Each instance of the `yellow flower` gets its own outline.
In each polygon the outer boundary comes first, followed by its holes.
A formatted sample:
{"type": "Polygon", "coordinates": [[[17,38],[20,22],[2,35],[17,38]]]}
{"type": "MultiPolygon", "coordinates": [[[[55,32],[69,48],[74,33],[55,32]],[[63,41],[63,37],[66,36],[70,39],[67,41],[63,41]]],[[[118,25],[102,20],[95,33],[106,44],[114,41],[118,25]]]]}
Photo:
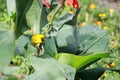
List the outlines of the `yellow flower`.
{"type": "Polygon", "coordinates": [[[115,43],[111,46],[114,48],[118,47],[117,46],[117,44],[115,43]]]}
{"type": "Polygon", "coordinates": [[[101,27],[102,23],[101,21],[97,21],[96,23],[98,27],[101,27]]]}
{"type": "Polygon", "coordinates": [[[103,26],[103,29],[107,30],[108,28],[108,26],[103,26]]]}
{"type": "Polygon", "coordinates": [[[33,46],[37,46],[39,44],[43,42],[44,35],[42,34],[36,34],[34,35],[33,35],[31,39],[31,44],[32,42],[33,46]]]}
{"type": "Polygon", "coordinates": [[[86,22],[84,22],[79,25],[83,27],[86,26],[86,22]]]}
{"type": "Polygon", "coordinates": [[[115,62],[113,62],[109,64],[110,67],[114,67],[115,66],[115,62]]]}
{"type": "Polygon", "coordinates": [[[111,8],[110,10],[109,8],[109,12],[112,13],[115,11],[115,10],[111,8]]]}
{"type": "Polygon", "coordinates": [[[97,6],[93,3],[92,4],[91,3],[89,7],[91,8],[89,9],[95,9],[96,7],[97,6]]]}
{"type": "Polygon", "coordinates": [[[109,9],[110,15],[111,17],[115,11],[114,9],[109,9]]]}
{"type": "Polygon", "coordinates": [[[102,13],[101,12],[98,16],[101,18],[105,18],[106,16],[106,14],[102,13]]]}
{"type": "Polygon", "coordinates": [[[19,66],[21,64],[21,60],[18,60],[17,63],[19,66]]]}

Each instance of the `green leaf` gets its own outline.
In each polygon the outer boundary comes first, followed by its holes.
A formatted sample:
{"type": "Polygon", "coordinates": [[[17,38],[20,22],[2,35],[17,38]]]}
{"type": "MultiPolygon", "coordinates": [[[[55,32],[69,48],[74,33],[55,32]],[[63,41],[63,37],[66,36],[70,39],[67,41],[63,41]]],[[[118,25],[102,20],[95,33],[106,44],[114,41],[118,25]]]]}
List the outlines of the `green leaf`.
{"type": "Polygon", "coordinates": [[[39,6],[42,7],[43,5],[43,4],[42,0],[36,0],[39,2],[39,6]]]}
{"type": "Polygon", "coordinates": [[[32,35],[24,35],[20,36],[16,42],[15,50],[15,54],[24,55],[25,56],[29,56],[30,54],[34,54],[36,52],[36,48],[32,45],[30,40],[31,36],[32,35]]]}
{"type": "Polygon", "coordinates": [[[77,56],[72,54],[62,53],[56,55],[56,59],[60,62],[66,64],[67,64],[73,67],[77,70],[79,69],[79,70],[83,68],[88,67],[88,63],[90,65],[92,63],[97,60],[101,58],[106,57],[110,54],[106,52],[101,52],[99,53],[94,53],[90,55],[82,56],[77,56]]]}
{"type": "Polygon", "coordinates": [[[65,79],[70,80],[74,80],[75,71],[76,70],[71,67],[66,65],[64,65],[60,64],[60,63],[53,59],[52,58],[48,58],[44,59],[35,57],[31,57],[30,60],[31,64],[35,70],[35,73],[32,74],[25,79],[26,80],[67,80],[65,79]]]}
{"type": "Polygon", "coordinates": [[[39,27],[41,28],[39,29],[41,33],[43,28],[43,27],[48,24],[47,15],[47,13],[44,5],[43,5],[41,0],[38,0],[38,1],[41,6],[40,21],[39,23],[40,23],[39,27]]]}
{"type": "Polygon", "coordinates": [[[40,18],[40,32],[42,32],[44,26],[47,25],[48,21],[47,18],[47,14],[43,5],[42,8],[40,18]]]}
{"type": "Polygon", "coordinates": [[[26,17],[28,26],[33,27],[34,27],[34,29],[35,33],[39,33],[39,28],[38,30],[40,23],[39,24],[40,20],[40,15],[41,9],[38,2],[36,1],[38,0],[33,0],[33,2],[30,8],[26,14],[26,17]]]}
{"type": "Polygon", "coordinates": [[[44,6],[43,5],[41,0],[34,0],[32,5],[27,13],[26,18],[27,18],[27,22],[29,26],[34,27],[34,33],[41,33],[42,32],[42,28],[48,23],[46,10],[44,6]],[[43,14],[44,14],[44,15],[43,16],[43,14]]]}
{"type": "Polygon", "coordinates": [[[62,28],[58,33],[56,39],[57,44],[58,48],[58,52],[62,52],[71,53],[75,53],[76,49],[77,51],[76,41],[77,43],[76,38],[74,35],[75,35],[75,26],[65,25],[64,24],[62,28]]]}
{"type": "Polygon", "coordinates": [[[43,45],[45,50],[45,54],[47,54],[54,57],[56,55],[57,51],[57,50],[54,39],[52,38],[54,37],[47,37],[49,38],[45,38],[44,45],[43,45]]]}
{"type": "Polygon", "coordinates": [[[0,22],[0,30],[5,30],[9,29],[9,26],[6,21],[2,21],[4,22],[0,22]]]}
{"type": "Polygon", "coordinates": [[[57,41],[57,45],[60,47],[67,46],[67,45],[75,42],[76,40],[75,41],[75,36],[73,36],[75,31],[75,27],[73,26],[67,25],[63,25],[63,27],[59,32],[56,39],[57,41]]]}
{"type": "MultiPolygon", "coordinates": [[[[116,71],[116,72],[120,72],[120,70],[116,70],[116,69],[110,69],[110,68],[102,68],[102,67],[98,67],[98,68],[86,69],[86,70],[83,70],[76,73],[76,80],[82,79],[82,80],[88,80],[91,79],[91,80],[98,80],[99,77],[101,76],[102,74],[104,74],[104,73],[106,70],[111,70],[115,72],[116,71]]],[[[110,75],[108,80],[112,80],[110,79],[110,75]]],[[[107,76],[108,76],[108,73],[107,76]]],[[[105,73],[106,74],[106,73],[105,73]]]]}
{"type": "Polygon", "coordinates": [[[15,11],[15,6],[16,8],[15,1],[16,0],[6,0],[7,2],[7,7],[8,15],[11,16],[15,11]]]}
{"type": "Polygon", "coordinates": [[[74,14],[72,15],[72,19],[67,22],[66,24],[72,25],[76,25],[77,21],[77,18],[81,8],[78,8],[74,14]]]}
{"type": "Polygon", "coordinates": [[[26,53],[26,57],[31,56],[29,55],[34,54],[38,51],[37,50],[31,43],[28,43],[27,46],[26,53]]]}
{"type": "Polygon", "coordinates": [[[3,73],[6,75],[15,75],[13,76],[18,75],[17,72],[17,71],[19,68],[19,66],[8,66],[4,71],[3,73]]]}
{"type": "Polygon", "coordinates": [[[13,57],[14,49],[14,33],[11,31],[5,30],[1,30],[0,33],[0,51],[1,49],[0,54],[0,72],[4,70],[8,65],[10,62],[12,55],[13,57]]]}
{"type": "Polygon", "coordinates": [[[80,8],[78,9],[77,10],[73,15],[72,15],[68,13],[66,14],[58,20],[54,22],[56,23],[53,24],[53,28],[58,31],[63,27],[65,27],[62,25],[66,24],[71,25],[75,25],[77,21],[76,22],[79,11],[80,13],[80,8]]]}
{"type": "Polygon", "coordinates": [[[23,36],[20,36],[16,42],[15,51],[16,55],[17,54],[23,55],[25,52],[25,48],[28,43],[30,44],[31,43],[30,40],[29,36],[21,35],[23,36]]]}
{"type": "Polygon", "coordinates": [[[83,50],[87,50],[84,52],[89,53],[98,52],[102,52],[107,51],[108,45],[109,40],[108,35],[106,31],[98,27],[92,25],[88,25],[84,27],[79,29],[77,33],[77,39],[78,43],[81,47],[83,50]],[[101,35],[102,37],[100,40],[101,35]],[[97,41],[95,40],[100,39],[97,41]]]}
{"type": "Polygon", "coordinates": [[[63,77],[57,77],[59,76],[55,77],[57,76],[53,77],[53,75],[39,72],[36,72],[32,74],[25,79],[23,80],[67,80],[63,77]]]}
{"type": "Polygon", "coordinates": [[[79,80],[79,78],[83,80],[88,80],[89,79],[94,80],[98,80],[99,77],[104,73],[106,69],[104,68],[93,68],[91,69],[83,70],[76,73],[76,78],[78,78],[78,80],[79,80]]]}
{"type": "Polygon", "coordinates": [[[16,17],[15,28],[16,26],[15,31],[15,35],[17,39],[20,35],[22,35],[26,30],[30,29],[29,28],[27,24],[26,18],[26,14],[28,10],[32,4],[33,0],[16,0],[16,17]]]}
{"type": "Polygon", "coordinates": [[[56,37],[56,41],[58,48],[58,52],[72,53],[76,54],[80,54],[82,51],[84,54],[89,53],[98,52],[102,52],[107,51],[108,45],[108,35],[106,31],[102,29],[92,25],[89,25],[85,27],[81,28],[76,28],[76,26],[67,25],[63,25],[63,26],[58,32],[56,37]]]}

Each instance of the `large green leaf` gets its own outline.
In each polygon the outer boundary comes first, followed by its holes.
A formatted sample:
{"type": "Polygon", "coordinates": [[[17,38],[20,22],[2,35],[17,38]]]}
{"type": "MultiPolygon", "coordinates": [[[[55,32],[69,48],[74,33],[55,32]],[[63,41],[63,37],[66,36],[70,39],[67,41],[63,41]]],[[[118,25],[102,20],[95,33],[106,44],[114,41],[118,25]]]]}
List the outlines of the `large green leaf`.
{"type": "Polygon", "coordinates": [[[57,50],[54,39],[52,38],[54,37],[47,37],[49,38],[45,38],[44,42],[44,46],[43,44],[45,50],[45,54],[47,54],[54,57],[56,55],[57,51],[57,50]]]}
{"type": "Polygon", "coordinates": [[[75,71],[76,70],[71,67],[66,65],[64,65],[60,64],[60,63],[53,59],[52,58],[48,58],[44,59],[35,57],[31,57],[30,60],[31,64],[35,70],[35,73],[32,74],[25,79],[26,80],[67,80],[65,79],[70,80],[74,80],[75,71]]]}
{"type": "Polygon", "coordinates": [[[63,25],[63,27],[58,33],[56,39],[57,44],[58,48],[58,52],[62,52],[71,53],[75,53],[76,49],[77,51],[77,46],[75,45],[77,45],[76,41],[77,43],[76,38],[74,35],[75,35],[75,26],[65,25],[63,25]]]}
{"type": "Polygon", "coordinates": [[[39,33],[39,28],[40,22],[39,24],[40,20],[40,15],[41,9],[38,2],[36,1],[38,0],[33,0],[33,2],[31,6],[26,15],[27,22],[28,26],[33,27],[34,27],[34,29],[35,33],[39,33]]]}
{"type": "Polygon", "coordinates": [[[77,38],[78,44],[82,47],[84,51],[88,53],[99,52],[107,51],[109,39],[108,40],[108,35],[106,31],[96,26],[92,25],[88,25],[84,27],[79,29],[77,33],[77,38]]]}
{"type": "Polygon", "coordinates": [[[56,55],[56,58],[59,62],[70,65],[71,66],[78,70],[79,68],[79,70],[83,68],[84,67],[88,67],[88,63],[89,64],[101,58],[106,57],[110,54],[106,52],[101,52],[99,53],[94,53],[90,55],[82,56],[77,56],[72,54],[62,53],[56,55]]]}
{"type": "Polygon", "coordinates": [[[36,50],[35,46],[34,48],[32,44],[31,45],[30,37],[31,39],[31,35],[23,35],[21,36],[20,36],[16,42],[15,50],[15,54],[23,55],[27,56],[31,54],[34,54],[36,50]]]}
{"type": "Polygon", "coordinates": [[[31,55],[31,54],[35,54],[37,51],[37,49],[30,43],[28,43],[27,46],[26,52],[25,56],[27,57],[31,55]]]}
{"type": "Polygon", "coordinates": [[[10,62],[12,55],[13,57],[14,49],[14,33],[11,31],[4,30],[2,31],[1,29],[0,34],[0,71],[2,71],[6,68],[4,67],[7,67],[10,62]]]}
{"type": "Polygon", "coordinates": [[[24,35],[20,36],[16,42],[15,51],[16,54],[22,54],[22,56],[25,52],[25,47],[28,43],[32,43],[30,42],[30,38],[27,36],[24,35]]]}
{"type": "Polygon", "coordinates": [[[34,27],[34,33],[40,33],[41,32],[43,27],[48,23],[46,10],[44,6],[43,5],[41,0],[34,0],[32,5],[27,13],[26,18],[27,18],[27,22],[29,26],[34,27]],[[44,15],[43,16],[43,14],[44,14],[44,15]]]}
{"type": "Polygon", "coordinates": [[[19,66],[7,66],[3,73],[6,75],[19,75],[17,74],[16,73],[16,72],[19,68],[19,66]]]}
{"type": "MultiPolygon", "coordinates": [[[[83,80],[90,80],[88,79],[94,80],[98,80],[99,77],[107,70],[112,70],[113,71],[120,72],[120,70],[113,69],[107,68],[97,67],[99,68],[94,68],[80,71],[76,73],[76,80],[82,79],[83,80]]],[[[109,78],[110,80],[110,75],[109,78]]]]}
{"type": "Polygon", "coordinates": [[[87,27],[79,28],[77,30],[76,26],[67,25],[63,25],[63,26],[57,34],[56,41],[58,48],[58,52],[63,52],[72,53],[79,54],[83,51],[84,53],[88,53],[99,52],[107,51],[108,43],[108,35],[106,31],[95,26],[91,25],[85,26],[87,27]]]}
{"type": "Polygon", "coordinates": [[[48,22],[47,18],[47,14],[43,5],[42,8],[40,18],[40,32],[42,32],[43,28],[48,22]]]}
{"type": "Polygon", "coordinates": [[[39,2],[39,6],[42,7],[43,5],[43,4],[42,0],[36,0],[39,2]]]}
{"type": "MultiPolygon", "coordinates": [[[[23,80],[66,80],[66,78],[62,76],[62,77],[57,76],[53,77],[54,76],[50,74],[52,73],[49,73],[47,74],[43,72],[44,73],[40,72],[36,72],[32,74],[25,79],[23,80]]],[[[59,72],[58,71],[58,73],[59,73],[59,72]]]]}
{"type": "Polygon", "coordinates": [[[40,21],[39,23],[41,24],[39,25],[40,29],[39,29],[41,33],[43,28],[48,22],[47,17],[47,13],[45,7],[45,5],[44,7],[41,0],[38,0],[38,1],[41,6],[40,21]]]}
{"type": "Polygon", "coordinates": [[[15,35],[17,39],[22,33],[23,35],[23,31],[24,32],[28,29],[29,29],[28,25],[27,24],[26,18],[26,14],[28,10],[32,4],[33,0],[16,0],[16,16],[15,29],[15,35]]]}

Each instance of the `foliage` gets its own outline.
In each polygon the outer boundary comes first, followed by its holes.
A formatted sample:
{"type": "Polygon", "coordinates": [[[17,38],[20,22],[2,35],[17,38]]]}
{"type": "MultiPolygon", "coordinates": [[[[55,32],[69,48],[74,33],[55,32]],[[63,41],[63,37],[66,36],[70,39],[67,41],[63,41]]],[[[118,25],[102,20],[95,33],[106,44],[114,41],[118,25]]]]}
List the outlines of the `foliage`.
{"type": "MultiPolygon", "coordinates": [[[[116,46],[112,47],[109,41],[115,40],[108,34],[112,35],[116,34],[112,32],[114,24],[109,23],[116,17],[114,21],[118,21],[118,17],[117,13],[114,15],[111,13],[107,15],[102,12],[102,10],[98,10],[94,4],[91,5],[89,1],[82,0],[78,3],[84,6],[83,8],[79,7],[77,0],[73,0],[77,2],[75,3],[67,2],[68,6],[66,5],[64,0],[59,1],[55,0],[49,0],[49,2],[46,2],[47,0],[10,0],[6,0],[7,6],[8,14],[6,14],[1,18],[2,22],[0,22],[0,51],[1,49],[0,58],[1,62],[0,63],[0,79],[19,80],[78,80],[82,79],[83,80],[87,80],[91,79],[92,80],[103,79],[107,80],[109,78],[103,75],[107,74],[111,75],[115,74],[115,76],[119,77],[119,71],[120,73],[119,67],[114,67],[117,61],[115,62],[111,59],[107,61],[107,57],[114,56],[109,52],[114,48],[117,50],[116,46]],[[112,26],[110,30],[106,30],[108,25],[104,25],[106,23],[112,26]],[[99,66],[105,63],[109,67],[103,66],[99,66]],[[83,5],[84,3],[88,3],[90,5],[83,5]],[[91,24],[98,21],[100,21],[99,23],[91,24]],[[106,58],[106,62],[101,62],[105,60],[106,58]],[[42,34],[45,37],[41,37],[42,34]],[[46,7],[45,5],[50,5],[46,7]],[[112,60],[111,62],[108,61],[112,60]]],[[[116,53],[115,56],[120,54],[116,53]]],[[[120,40],[116,40],[116,44],[117,42],[120,40]]],[[[94,2],[94,0],[91,1],[94,2]]]]}
{"type": "Polygon", "coordinates": [[[0,43],[1,55],[0,53],[1,58],[0,59],[2,62],[0,62],[1,67],[0,65],[0,71],[3,71],[5,68],[9,63],[14,51],[14,35],[12,31],[5,30],[1,30],[0,33],[1,35],[0,36],[1,40],[0,38],[0,43]],[[3,48],[6,48],[7,46],[7,50],[3,48]],[[5,35],[6,37],[4,37],[5,35]],[[7,37],[7,36],[8,36],[9,37],[7,37]]]}

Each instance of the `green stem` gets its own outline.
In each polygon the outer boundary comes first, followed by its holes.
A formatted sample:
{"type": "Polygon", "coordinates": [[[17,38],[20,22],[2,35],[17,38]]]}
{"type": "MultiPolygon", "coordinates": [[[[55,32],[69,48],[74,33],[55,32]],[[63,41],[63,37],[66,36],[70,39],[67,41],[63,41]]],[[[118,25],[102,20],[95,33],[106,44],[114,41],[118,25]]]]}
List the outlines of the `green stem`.
{"type": "Polygon", "coordinates": [[[54,13],[53,14],[53,15],[50,21],[50,24],[53,24],[54,19],[56,15],[62,7],[64,5],[65,1],[66,0],[62,0],[60,3],[60,5],[59,3],[54,13]]]}
{"type": "Polygon", "coordinates": [[[55,11],[54,11],[50,21],[44,28],[45,28],[43,33],[45,34],[49,32],[52,26],[56,15],[62,7],[62,4],[60,4],[56,7],[55,11]]]}
{"type": "Polygon", "coordinates": [[[44,30],[43,33],[44,34],[48,34],[49,30],[50,31],[54,21],[56,15],[62,7],[64,5],[65,1],[66,0],[62,0],[58,5],[53,13],[52,17],[51,18],[49,23],[45,26],[43,30],[44,30]]]}
{"type": "Polygon", "coordinates": [[[102,22],[104,26],[105,24],[104,19],[102,17],[102,22]]]}
{"type": "Polygon", "coordinates": [[[106,34],[105,32],[104,34],[103,34],[97,39],[85,50],[80,54],[78,55],[81,55],[87,52],[96,42],[103,38],[106,34]]]}
{"type": "Polygon", "coordinates": [[[52,17],[50,21],[50,24],[53,24],[54,19],[57,13],[58,13],[62,6],[63,5],[59,4],[56,9],[55,12],[54,12],[52,17]]]}

